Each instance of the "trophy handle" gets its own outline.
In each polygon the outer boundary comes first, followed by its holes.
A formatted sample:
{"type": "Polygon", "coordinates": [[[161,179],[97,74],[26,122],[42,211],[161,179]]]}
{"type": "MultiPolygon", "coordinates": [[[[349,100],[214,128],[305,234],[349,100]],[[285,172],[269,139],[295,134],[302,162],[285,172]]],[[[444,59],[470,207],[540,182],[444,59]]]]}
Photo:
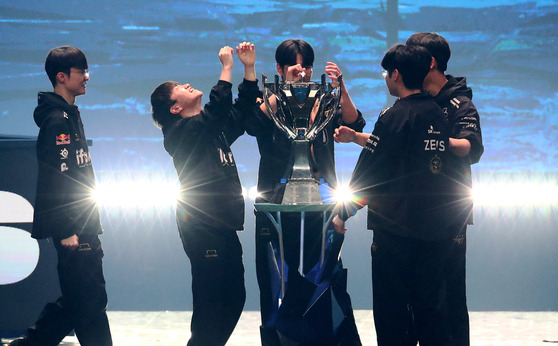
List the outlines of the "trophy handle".
{"type": "MultiPolygon", "coordinates": [[[[275,93],[270,91],[267,82],[267,77],[262,73],[263,97],[265,105],[269,115],[274,122],[277,127],[287,135],[291,140],[297,137],[294,131],[293,131],[282,122],[273,110],[269,100],[269,96],[275,96],[277,104],[282,103],[281,92],[278,81],[278,76],[276,76],[274,85],[273,83],[275,93]]],[[[282,107],[277,106],[277,111],[283,119],[287,119],[283,111],[282,107]]]]}
{"type": "MultiPolygon", "coordinates": [[[[321,116],[319,119],[315,119],[311,127],[306,135],[306,139],[313,140],[317,134],[325,128],[334,117],[336,111],[339,106],[341,97],[341,90],[340,86],[342,82],[342,76],[340,76],[338,80],[339,84],[336,88],[332,88],[328,85],[328,91],[320,95],[318,112],[316,113],[321,116]],[[330,111],[327,115],[323,109],[329,101],[334,102],[330,108],[330,111]],[[325,117],[326,118],[323,122],[322,119],[325,117]]],[[[322,74],[322,87],[325,91],[325,74],[322,74]]]]}

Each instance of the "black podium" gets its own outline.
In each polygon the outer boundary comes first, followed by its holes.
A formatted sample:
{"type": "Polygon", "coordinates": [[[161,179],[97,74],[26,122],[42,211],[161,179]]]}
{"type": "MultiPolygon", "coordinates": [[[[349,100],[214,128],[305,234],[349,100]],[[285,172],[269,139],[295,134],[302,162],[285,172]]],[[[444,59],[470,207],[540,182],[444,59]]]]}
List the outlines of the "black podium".
{"type": "Polygon", "coordinates": [[[6,136],[0,134],[0,216],[0,241],[4,247],[9,248],[9,254],[0,254],[0,259],[4,258],[1,266],[19,261],[25,261],[33,263],[33,259],[25,259],[26,252],[21,248],[23,244],[5,244],[23,236],[25,245],[31,245],[39,249],[38,256],[35,267],[28,276],[16,282],[8,277],[8,273],[18,268],[0,268],[0,337],[14,337],[22,334],[28,327],[34,323],[46,302],[54,300],[60,295],[56,269],[56,251],[48,240],[35,240],[30,237],[32,223],[31,219],[11,218],[21,210],[13,210],[19,206],[13,203],[14,200],[26,200],[32,207],[35,197],[38,166],[36,156],[36,137],[6,136]],[[22,232],[28,233],[28,238],[22,232]]]}

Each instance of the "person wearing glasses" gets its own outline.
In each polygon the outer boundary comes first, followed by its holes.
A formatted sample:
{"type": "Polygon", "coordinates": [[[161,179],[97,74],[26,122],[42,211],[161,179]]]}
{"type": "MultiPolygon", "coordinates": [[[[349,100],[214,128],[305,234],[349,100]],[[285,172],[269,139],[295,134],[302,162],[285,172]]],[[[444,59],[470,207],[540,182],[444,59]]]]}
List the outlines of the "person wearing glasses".
{"type": "Polygon", "coordinates": [[[40,129],[36,148],[39,167],[32,233],[32,237],[38,239],[51,238],[58,255],[57,269],[62,296],[55,302],[46,305],[35,324],[28,329],[26,336],[12,341],[9,345],[58,345],[73,329],[81,345],[100,346],[113,345],[106,311],[107,297],[102,266],[103,251],[99,237],[102,232],[98,209],[92,197],[95,187],[95,176],[80,113],[75,103],[76,97],[85,94],[89,76],[87,59],[82,51],[75,47],[65,46],[50,50],[45,62],[45,70],[54,88],[54,92],[38,92],[38,104],[34,112],[34,120],[40,129]]]}
{"type": "Polygon", "coordinates": [[[337,232],[346,233],[345,221],[363,207],[368,206],[367,228],[373,230],[372,259],[373,310],[378,345],[407,345],[409,341],[408,327],[410,310],[414,313],[414,324],[420,345],[445,345],[447,341],[439,308],[444,263],[456,235],[455,207],[459,197],[453,191],[459,183],[452,178],[450,159],[450,133],[444,113],[429,94],[422,92],[423,82],[430,69],[432,56],[424,47],[399,44],[390,48],[385,54],[381,63],[386,84],[391,95],[399,98],[392,106],[382,111],[371,134],[359,134],[343,126],[336,131],[335,137],[338,142],[354,142],[363,147],[352,176],[350,186],[355,198],[339,209],[333,221],[337,232]]]}
{"type": "Polygon", "coordinates": [[[246,299],[242,250],[237,231],[243,230],[244,218],[244,199],[235,161],[229,146],[244,133],[243,118],[247,109],[254,106],[259,93],[255,72],[255,46],[245,42],[236,47],[237,54],[244,67],[244,81],[239,86],[239,98],[233,105],[231,77],[233,66],[233,47],[222,47],[219,52],[219,59],[222,65],[219,81],[211,90],[208,103],[202,108],[202,92],[189,85],[175,82],[165,82],[158,86],[151,95],[152,115],[155,125],[162,129],[164,148],[171,156],[180,181],[180,193],[176,213],[177,225],[184,249],[191,263],[193,307],[191,326],[191,335],[187,346],[224,346],[240,318],[246,299]]]}
{"type": "MultiPolygon", "coordinates": [[[[265,104],[261,102],[247,118],[246,132],[256,138],[260,154],[257,188],[258,192],[257,203],[281,203],[284,186],[282,182],[290,160],[291,142],[283,132],[275,126],[269,115],[265,104]]],[[[315,169],[314,176],[332,189],[337,188],[337,179],[335,171],[334,144],[333,135],[335,128],[344,125],[359,132],[365,127],[365,121],[361,113],[357,110],[341,77],[342,73],[336,63],[327,62],[324,71],[330,79],[333,87],[341,86],[341,96],[340,106],[331,122],[318,134],[311,144],[312,158],[315,169]]],[[[270,243],[277,244],[277,237],[269,220],[263,215],[256,213],[256,267],[260,296],[261,325],[260,330],[262,345],[280,345],[280,338],[274,324],[278,313],[277,299],[272,282],[270,267],[273,263],[270,243]]],[[[310,82],[314,71],[314,50],[309,43],[301,39],[287,39],[280,43],[275,51],[276,71],[284,82],[295,81],[310,82]]],[[[282,218],[283,230],[292,228],[293,232],[284,232],[285,255],[287,264],[292,270],[288,273],[293,276],[299,265],[298,245],[300,241],[298,233],[301,221],[299,215],[284,214],[282,218]]],[[[305,224],[305,246],[304,253],[309,257],[304,260],[304,273],[311,271],[320,254],[320,248],[315,240],[321,237],[321,217],[307,212],[305,224]]],[[[360,341],[351,309],[336,336],[329,339],[327,344],[360,345],[360,341]]],[[[335,270],[339,273],[344,272],[340,260],[335,270]]],[[[349,295],[345,292],[345,300],[350,303],[349,295]]],[[[275,99],[271,97],[270,102],[273,108],[275,99]]]]}

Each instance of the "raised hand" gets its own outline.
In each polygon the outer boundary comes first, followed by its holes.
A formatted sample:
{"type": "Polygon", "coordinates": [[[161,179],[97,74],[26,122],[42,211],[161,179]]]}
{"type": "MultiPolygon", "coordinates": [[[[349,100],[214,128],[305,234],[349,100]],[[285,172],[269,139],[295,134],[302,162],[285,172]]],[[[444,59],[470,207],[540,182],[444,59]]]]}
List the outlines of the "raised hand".
{"type": "Polygon", "coordinates": [[[325,69],[325,71],[327,75],[331,80],[331,85],[334,89],[335,88],[339,86],[339,82],[338,79],[342,74],[342,73],[336,64],[332,62],[327,62],[325,69]]]}
{"type": "Polygon", "coordinates": [[[249,42],[244,42],[236,46],[236,52],[238,56],[240,61],[246,66],[252,66],[255,64],[256,54],[255,50],[255,46],[249,42]]]}
{"type": "Polygon", "coordinates": [[[256,55],[255,48],[254,44],[247,42],[243,42],[236,47],[236,51],[238,56],[240,60],[244,65],[244,79],[251,81],[256,81],[255,63],[256,55]]]}
{"type": "Polygon", "coordinates": [[[229,46],[225,46],[220,49],[219,53],[219,57],[220,61],[223,66],[223,68],[227,68],[232,69],[234,65],[234,63],[232,55],[234,54],[234,50],[230,47],[229,46]]]}
{"type": "Polygon", "coordinates": [[[287,70],[286,76],[284,77],[285,81],[304,81],[304,75],[306,75],[306,69],[301,66],[300,64],[296,64],[296,65],[289,66],[287,70]]]}
{"type": "Polygon", "coordinates": [[[222,72],[221,70],[220,80],[226,81],[230,83],[232,79],[232,69],[234,65],[233,57],[234,51],[231,47],[225,46],[220,49],[219,54],[219,58],[221,62],[222,66],[222,72]]]}

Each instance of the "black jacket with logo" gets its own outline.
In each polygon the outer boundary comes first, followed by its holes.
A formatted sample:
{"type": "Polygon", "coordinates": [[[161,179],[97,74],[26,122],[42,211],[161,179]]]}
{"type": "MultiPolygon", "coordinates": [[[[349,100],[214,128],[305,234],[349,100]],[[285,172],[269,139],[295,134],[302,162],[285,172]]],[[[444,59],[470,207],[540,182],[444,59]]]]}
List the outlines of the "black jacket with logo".
{"type": "Polygon", "coordinates": [[[249,104],[255,104],[258,93],[257,82],[244,81],[239,87],[239,98],[233,106],[232,102],[231,83],[221,80],[212,88],[209,101],[200,113],[192,117],[182,118],[163,127],[164,147],[171,156],[180,181],[181,189],[177,210],[177,221],[191,229],[217,228],[234,231],[243,229],[244,217],[244,198],[234,158],[229,145],[244,133],[243,117],[249,104]]]}
{"type": "Polygon", "coordinates": [[[102,233],[98,209],[93,196],[95,188],[95,177],[83,127],[77,106],[68,104],[61,96],[51,92],[38,92],[38,104],[34,112],[34,120],[40,129],[37,142],[37,155],[39,167],[32,236],[38,239],[52,237],[57,240],[65,239],[73,235],[93,235],[102,233]]]}
{"type": "Polygon", "coordinates": [[[473,94],[471,88],[468,88],[465,77],[459,77],[455,78],[450,75],[446,75],[448,81],[440,91],[434,100],[443,110],[447,117],[450,130],[450,138],[467,139],[471,145],[469,155],[462,157],[453,156],[451,165],[454,167],[455,178],[462,183],[457,187],[460,197],[461,211],[455,216],[462,219],[462,225],[469,224],[473,224],[473,211],[472,188],[471,165],[479,162],[484,150],[479,115],[472,101],[473,94]]]}
{"type": "MultiPolygon", "coordinates": [[[[361,153],[351,179],[351,188],[357,198],[362,197],[367,198],[368,212],[368,229],[391,232],[404,237],[428,240],[455,237],[454,212],[454,203],[457,197],[452,192],[455,184],[448,173],[449,139],[449,131],[443,112],[428,94],[414,94],[396,101],[393,106],[382,112],[369,139],[361,153]]],[[[355,209],[345,209],[340,212],[340,217],[345,220],[354,213],[355,209]]],[[[354,208],[364,207],[365,202],[353,203],[354,208]]]]}

